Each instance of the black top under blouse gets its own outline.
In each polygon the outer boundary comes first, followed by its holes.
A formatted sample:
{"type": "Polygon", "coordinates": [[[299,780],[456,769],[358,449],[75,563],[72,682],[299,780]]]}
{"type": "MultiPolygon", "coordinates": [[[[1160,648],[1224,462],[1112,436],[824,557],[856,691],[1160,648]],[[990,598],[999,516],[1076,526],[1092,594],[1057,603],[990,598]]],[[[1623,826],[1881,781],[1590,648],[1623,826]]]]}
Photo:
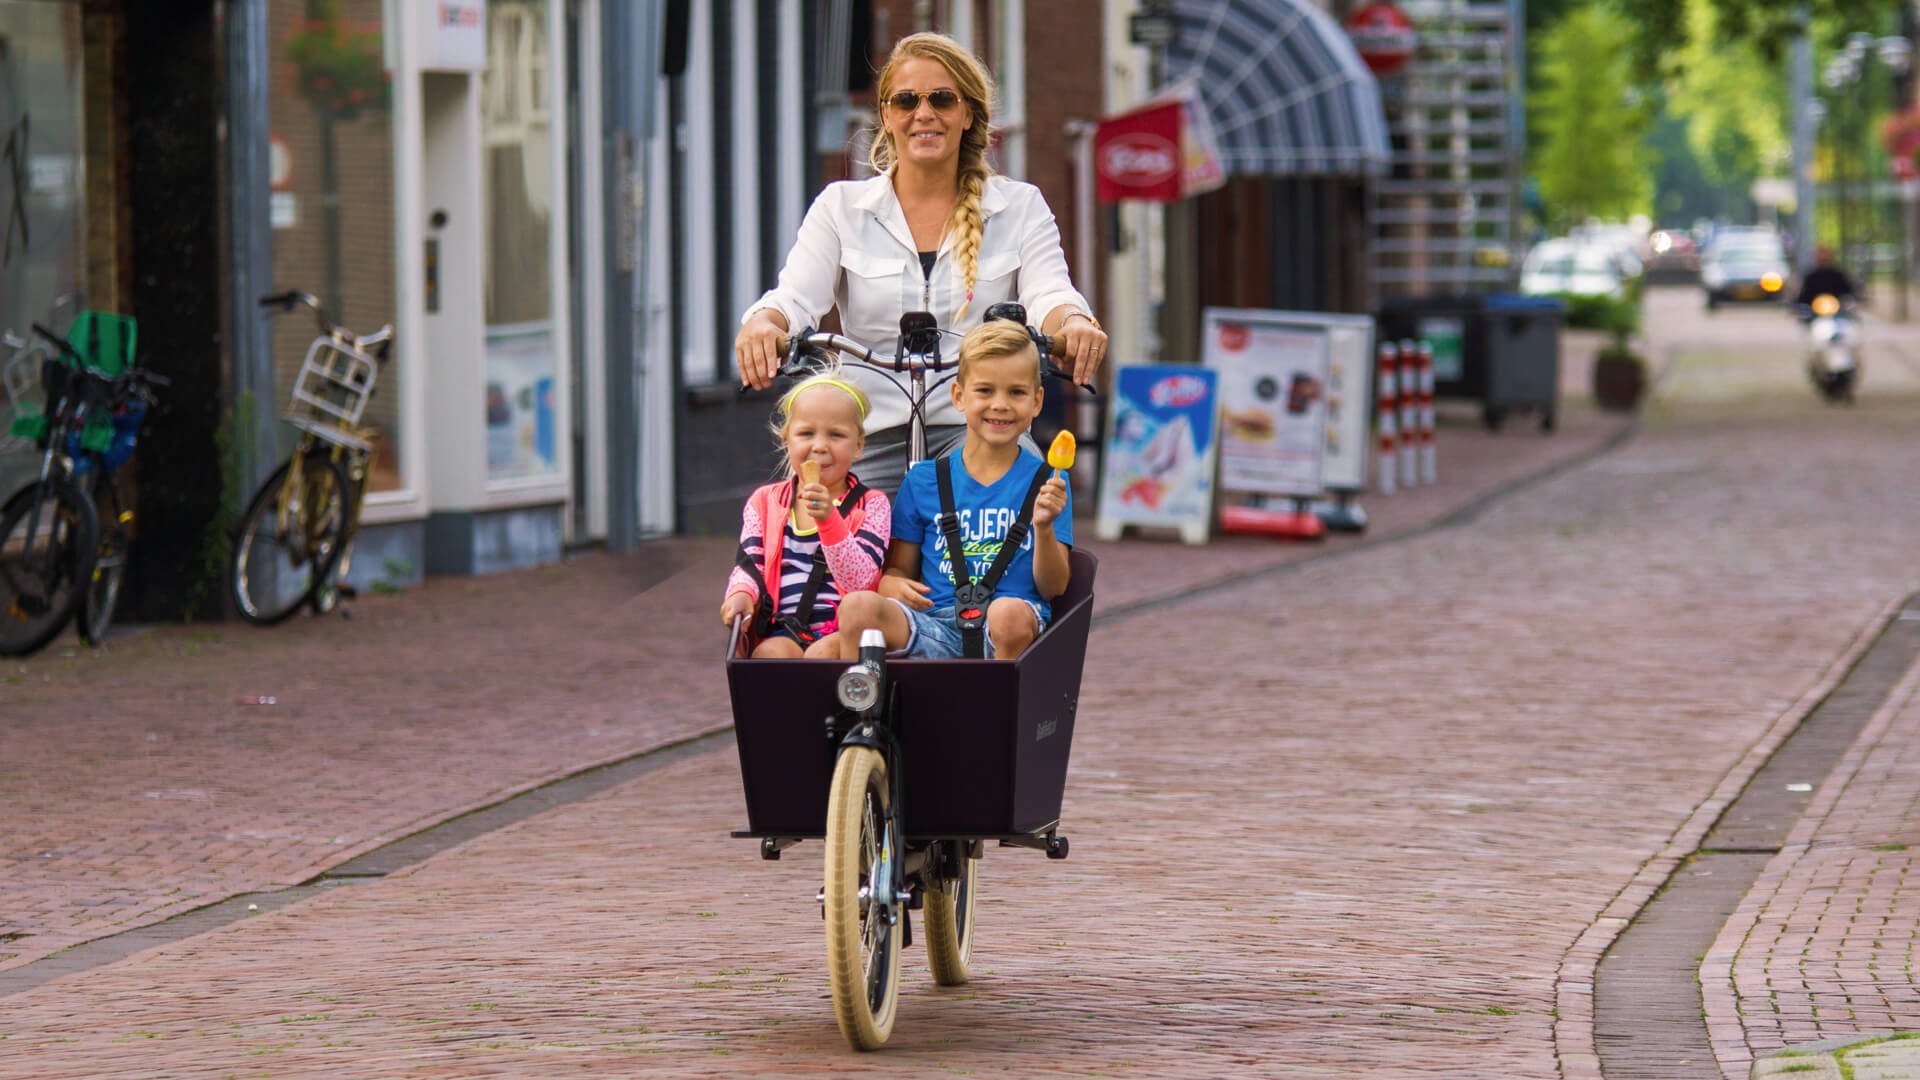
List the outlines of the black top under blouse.
{"type": "Polygon", "coordinates": [[[924,277],[930,279],[937,257],[937,251],[919,251],[918,255],[923,268],[924,277]]]}

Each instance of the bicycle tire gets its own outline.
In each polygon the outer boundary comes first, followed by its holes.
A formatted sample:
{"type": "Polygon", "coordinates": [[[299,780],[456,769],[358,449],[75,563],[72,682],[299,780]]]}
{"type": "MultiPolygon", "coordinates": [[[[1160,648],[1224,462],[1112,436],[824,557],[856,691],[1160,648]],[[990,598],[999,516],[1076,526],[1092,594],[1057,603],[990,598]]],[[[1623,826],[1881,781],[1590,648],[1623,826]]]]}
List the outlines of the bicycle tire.
{"type": "Polygon", "coordinates": [[[81,590],[76,617],[76,627],[83,642],[96,647],[104,641],[114,615],[124,579],[131,539],[127,524],[130,515],[121,509],[120,499],[114,489],[115,475],[102,468],[96,473],[93,498],[97,521],[102,507],[108,507],[112,520],[99,522],[98,555],[86,588],[81,590]]]}
{"type": "Polygon", "coordinates": [[[97,556],[98,524],[94,506],[82,491],[63,478],[33,483],[12,496],[0,510],[0,655],[28,655],[39,650],[59,634],[73,614],[97,556]],[[41,505],[43,513],[29,523],[36,500],[52,497],[41,505]]]}
{"type": "Polygon", "coordinates": [[[890,845],[886,836],[889,793],[886,762],[876,750],[857,746],[842,749],[830,788],[824,859],[825,881],[823,895],[831,995],[839,1028],[851,1047],[864,1051],[879,1049],[890,1036],[897,1010],[905,904],[880,902],[874,876],[883,864],[880,853],[890,845]]]}
{"type": "Polygon", "coordinates": [[[971,954],[974,942],[980,858],[968,857],[963,845],[959,858],[962,876],[957,879],[941,880],[925,891],[923,916],[929,966],[936,985],[958,987],[969,980],[971,954]]]}
{"type": "Polygon", "coordinates": [[[281,464],[255,494],[236,534],[229,566],[230,594],[241,617],[253,625],[270,626],[286,620],[310,599],[316,587],[326,581],[343,548],[348,528],[348,482],[345,467],[325,449],[314,449],[299,458],[300,473],[293,473],[294,460],[281,464]],[[285,528],[278,521],[282,488],[297,478],[299,486],[288,495],[285,528]]]}

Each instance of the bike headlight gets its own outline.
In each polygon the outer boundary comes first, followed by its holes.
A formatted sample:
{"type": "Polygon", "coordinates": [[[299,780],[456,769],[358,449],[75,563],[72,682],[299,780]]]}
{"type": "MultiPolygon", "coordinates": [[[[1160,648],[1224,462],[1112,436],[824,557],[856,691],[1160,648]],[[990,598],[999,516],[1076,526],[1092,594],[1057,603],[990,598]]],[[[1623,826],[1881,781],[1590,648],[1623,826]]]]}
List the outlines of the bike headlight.
{"type": "Polygon", "coordinates": [[[857,664],[842,672],[836,683],[836,694],[841,706],[854,711],[863,712],[872,708],[878,701],[880,693],[880,680],[877,672],[863,664],[857,664]]]}

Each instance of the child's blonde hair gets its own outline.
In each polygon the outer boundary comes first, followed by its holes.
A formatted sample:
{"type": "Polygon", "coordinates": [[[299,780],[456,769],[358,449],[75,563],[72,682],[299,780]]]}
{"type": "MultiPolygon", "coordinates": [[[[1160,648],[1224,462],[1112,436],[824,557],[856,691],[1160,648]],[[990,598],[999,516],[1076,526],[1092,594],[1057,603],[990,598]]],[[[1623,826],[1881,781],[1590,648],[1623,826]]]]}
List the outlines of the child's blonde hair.
{"type": "Polygon", "coordinates": [[[1042,382],[1042,364],[1038,350],[1025,327],[1011,321],[997,319],[985,322],[964,335],[959,349],[957,382],[963,386],[967,383],[971,366],[976,360],[1019,355],[1023,350],[1030,351],[1033,359],[1033,383],[1037,388],[1042,382]]]}
{"type": "MultiPolygon", "coordinates": [[[[837,364],[822,369],[797,383],[780,398],[769,428],[779,453],[779,470],[782,477],[790,478],[794,473],[790,456],[785,452],[788,433],[791,426],[793,405],[801,394],[816,387],[829,386],[846,393],[855,403],[859,418],[863,422],[871,410],[870,400],[863,390],[844,377],[843,368],[837,364]]],[[[859,431],[860,438],[864,443],[864,426],[859,431]]]]}

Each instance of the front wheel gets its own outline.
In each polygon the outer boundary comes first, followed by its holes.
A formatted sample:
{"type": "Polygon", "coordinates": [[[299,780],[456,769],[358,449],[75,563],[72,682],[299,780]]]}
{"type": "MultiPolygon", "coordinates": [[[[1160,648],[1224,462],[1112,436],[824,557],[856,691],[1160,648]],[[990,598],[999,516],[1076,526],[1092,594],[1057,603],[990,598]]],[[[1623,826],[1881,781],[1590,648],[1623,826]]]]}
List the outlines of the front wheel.
{"type": "Polygon", "coordinates": [[[905,907],[892,893],[892,864],[902,854],[890,832],[888,810],[890,798],[886,762],[876,749],[854,746],[842,750],[831,783],[826,831],[824,900],[830,986],[838,1024],[845,1040],[857,1050],[877,1050],[888,1039],[896,1014],[905,907]]]}
{"type": "Polygon", "coordinates": [[[241,616],[255,625],[272,625],[287,619],[325,582],[344,546],[348,527],[348,478],[344,466],[325,449],[309,451],[277,469],[253,498],[234,542],[230,572],[231,595],[241,616]]]}
{"type": "Polygon", "coordinates": [[[103,642],[111,623],[124,580],[131,537],[132,512],[122,508],[112,475],[96,465],[95,510],[106,513],[108,520],[101,522],[98,556],[87,586],[81,593],[76,622],[80,638],[90,646],[98,646],[103,642]]]}
{"type": "Polygon", "coordinates": [[[967,845],[963,844],[959,858],[960,878],[937,880],[936,887],[927,889],[924,899],[924,928],[927,939],[928,961],[935,982],[942,986],[956,986],[968,982],[970,958],[974,935],[974,917],[980,859],[966,855],[967,845]]]}
{"type": "Polygon", "coordinates": [[[0,655],[27,655],[42,648],[58,634],[72,615],[90,575],[97,555],[98,523],[94,505],[77,488],[61,479],[33,484],[13,495],[0,510],[0,655]]]}

